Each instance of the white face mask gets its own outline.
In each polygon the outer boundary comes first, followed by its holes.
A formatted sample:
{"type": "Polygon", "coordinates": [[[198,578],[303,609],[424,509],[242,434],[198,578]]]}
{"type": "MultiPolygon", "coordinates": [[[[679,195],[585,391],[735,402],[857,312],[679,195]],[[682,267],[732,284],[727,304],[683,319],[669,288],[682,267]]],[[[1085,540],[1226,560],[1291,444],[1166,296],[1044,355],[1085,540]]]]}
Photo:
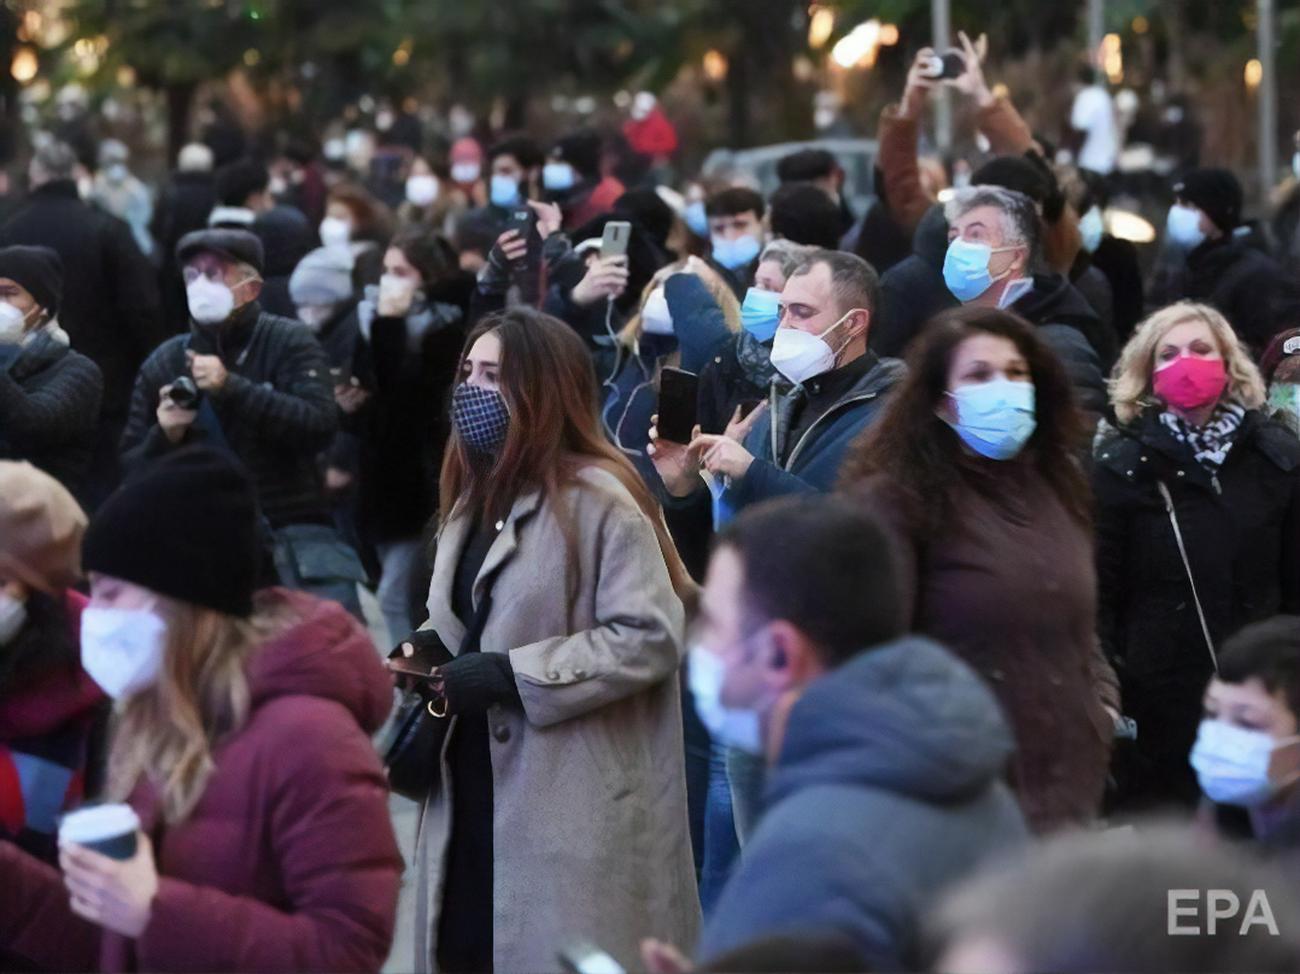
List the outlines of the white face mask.
{"type": "Polygon", "coordinates": [[[351,224],[346,220],[335,217],[327,217],[322,220],[319,229],[319,235],[324,247],[336,247],[345,246],[351,241],[352,229],[351,224]]]}
{"type": "Polygon", "coordinates": [[[225,321],[232,315],[235,306],[233,291],[223,282],[201,275],[187,286],[187,301],[192,318],[201,325],[214,325],[225,321]]]}
{"type": "Polygon", "coordinates": [[[468,184],[476,182],[481,174],[481,164],[477,162],[462,162],[452,165],[450,171],[453,181],[462,184],[468,184]]]}
{"type": "Polygon", "coordinates": [[[432,204],[437,198],[439,190],[439,184],[437,178],[429,173],[425,175],[412,175],[406,180],[405,193],[407,201],[415,206],[424,207],[432,204]]]}
{"type": "Polygon", "coordinates": [[[17,599],[5,592],[0,592],[0,647],[9,644],[21,631],[27,620],[27,611],[25,602],[17,599]]]}
{"type": "Polygon", "coordinates": [[[415,278],[400,277],[393,274],[383,274],[379,280],[378,303],[379,314],[386,316],[405,315],[411,308],[418,282],[415,278]]]}
{"type": "Polygon", "coordinates": [[[737,748],[753,755],[762,755],[764,751],[759,715],[753,711],[728,709],[721,702],[721,695],[726,673],[725,664],[717,655],[701,646],[695,646],[689,651],[688,682],[698,716],[715,742],[737,748]]]}
{"type": "Polygon", "coordinates": [[[790,327],[779,327],[775,335],[770,359],[772,366],[793,383],[799,385],[831,370],[834,366],[838,353],[825,341],[826,337],[842,325],[854,311],[850,311],[820,335],[816,335],[790,327]]]}
{"type": "Polygon", "coordinates": [[[0,302],[0,345],[17,345],[25,334],[26,324],[26,316],[18,309],[12,305],[5,302],[0,302]]]}
{"type": "Polygon", "coordinates": [[[81,621],[81,664],[89,676],[113,699],[124,699],[154,684],[162,665],[166,631],[165,622],[152,610],[103,608],[91,607],[84,610],[81,621]]]}
{"type": "Polygon", "coordinates": [[[663,287],[659,286],[654,289],[648,297],[641,313],[642,328],[644,333],[655,335],[674,335],[674,329],[672,317],[666,298],[663,287]]]}
{"type": "Polygon", "coordinates": [[[1263,731],[1247,730],[1217,719],[1206,719],[1201,722],[1190,762],[1195,770],[1203,793],[1215,803],[1253,807],[1264,803],[1291,781],[1272,781],[1269,772],[1274,750],[1300,744],[1300,735],[1278,740],[1263,731]]]}

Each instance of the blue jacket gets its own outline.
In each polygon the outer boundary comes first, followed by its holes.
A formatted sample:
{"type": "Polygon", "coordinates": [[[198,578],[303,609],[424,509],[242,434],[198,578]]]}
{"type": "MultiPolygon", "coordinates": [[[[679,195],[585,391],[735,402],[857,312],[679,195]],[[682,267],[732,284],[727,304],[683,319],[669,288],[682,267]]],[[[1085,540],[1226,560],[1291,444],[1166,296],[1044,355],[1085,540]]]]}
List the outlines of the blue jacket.
{"type": "Polygon", "coordinates": [[[917,939],[922,914],[949,885],[968,876],[989,859],[1025,844],[1029,835],[1016,802],[1001,778],[1014,741],[994,697],[976,674],[938,644],[917,636],[863,652],[810,685],[793,709],[778,764],[772,771],[759,824],[708,923],[697,953],[703,961],[766,936],[833,931],[854,939],[869,970],[919,969],[917,939]]]}
{"type": "Polygon", "coordinates": [[[744,478],[732,484],[725,497],[736,509],[786,494],[830,491],[834,487],[844,456],[854,440],[879,414],[888,392],[903,377],[903,362],[881,358],[845,396],[813,425],[790,450],[784,465],[778,461],[780,443],[794,404],[803,393],[798,388],[782,396],[773,388],[770,393],[769,409],[759,418],[743,445],[755,458],[744,478]]]}

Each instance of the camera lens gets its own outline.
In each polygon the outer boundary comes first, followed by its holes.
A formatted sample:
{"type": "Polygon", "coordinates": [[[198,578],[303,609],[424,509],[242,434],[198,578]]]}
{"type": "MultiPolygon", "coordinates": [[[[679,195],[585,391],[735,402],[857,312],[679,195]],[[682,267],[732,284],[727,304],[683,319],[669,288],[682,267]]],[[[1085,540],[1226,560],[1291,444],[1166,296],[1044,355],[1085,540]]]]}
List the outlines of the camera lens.
{"type": "Polygon", "coordinates": [[[201,393],[192,378],[188,376],[180,376],[172,382],[169,397],[173,404],[182,409],[192,410],[196,408],[201,398],[201,393]]]}

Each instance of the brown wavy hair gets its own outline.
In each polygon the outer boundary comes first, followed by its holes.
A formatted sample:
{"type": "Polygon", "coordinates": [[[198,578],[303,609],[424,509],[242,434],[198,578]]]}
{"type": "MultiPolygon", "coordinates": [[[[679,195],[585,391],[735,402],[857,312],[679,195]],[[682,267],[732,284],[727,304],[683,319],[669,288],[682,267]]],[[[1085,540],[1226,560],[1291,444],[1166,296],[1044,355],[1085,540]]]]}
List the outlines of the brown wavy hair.
{"type": "Polygon", "coordinates": [[[569,550],[567,592],[575,597],[581,585],[574,512],[564,510],[563,488],[575,485],[580,469],[595,466],[615,476],[652,523],[675,591],[685,602],[692,600],[695,590],[666,527],[659,506],[632,464],[604,437],[599,418],[599,388],[591,358],[581,338],[565,323],[534,309],[520,306],[484,318],[468,335],[458,367],[458,381],[463,381],[465,359],[478,339],[492,332],[501,342],[499,385],[511,418],[503,446],[489,463],[468,449],[454,428],[444,458],[440,483],[440,508],[443,523],[462,510],[480,512],[484,524],[506,519],[517,497],[538,489],[554,506],[569,550]]]}
{"type": "Polygon", "coordinates": [[[906,379],[894,390],[881,418],[854,442],[841,469],[840,489],[854,490],[870,477],[883,474],[900,493],[908,517],[924,534],[942,531],[952,514],[952,498],[956,488],[974,474],[976,467],[953,429],[936,413],[948,390],[950,364],[960,343],[984,333],[1010,339],[1027,361],[1035,390],[1036,427],[1022,453],[1048,483],[1071,515],[1086,528],[1091,522],[1091,494],[1078,457],[1087,447],[1087,427],[1075,404],[1068,375],[1051,349],[1040,339],[1035,328],[1013,313],[997,309],[966,307],[942,313],[931,320],[910,349],[906,379]]]}

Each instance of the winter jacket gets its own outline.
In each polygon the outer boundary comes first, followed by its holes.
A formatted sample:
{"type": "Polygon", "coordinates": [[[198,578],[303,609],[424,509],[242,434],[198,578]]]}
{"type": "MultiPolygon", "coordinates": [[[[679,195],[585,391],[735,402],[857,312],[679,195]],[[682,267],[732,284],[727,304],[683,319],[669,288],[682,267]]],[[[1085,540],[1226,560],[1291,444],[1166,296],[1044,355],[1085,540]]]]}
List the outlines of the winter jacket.
{"type": "Polygon", "coordinates": [[[1105,375],[1115,360],[1117,342],[1113,329],[1106,328],[1086,300],[1064,277],[1054,274],[1040,274],[1033,277],[1033,289],[1008,308],[1038,327],[1039,335],[1056,353],[1068,374],[1075,391],[1076,403],[1087,412],[1100,416],[1105,410],[1107,398],[1105,375]]]}
{"type": "Polygon", "coordinates": [[[692,274],[673,274],[664,284],[665,297],[674,323],[674,336],[642,334],[635,351],[622,346],[619,367],[605,384],[606,393],[602,416],[607,435],[636,465],[651,487],[659,481],[645,452],[652,416],[657,412],[659,373],[674,352],[680,353],[677,368],[698,375],[733,335],[728,329],[722,311],[700,278],[692,274]]]}
{"type": "Polygon", "coordinates": [[[319,244],[317,233],[301,212],[290,206],[278,205],[256,217],[249,230],[258,236],[264,249],[263,286],[259,301],[268,313],[296,319],[297,311],[289,292],[289,279],[298,262],[319,244]]]}
{"type": "MultiPolygon", "coordinates": [[[[558,970],[557,952],[581,940],[598,943],[631,971],[636,965],[640,937],[657,936],[678,944],[691,944],[697,934],[699,909],[688,827],[679,674],[684,611],[671,585],[651,522],[612,473],[588,466],[558,499],[535,492],[519,497],[490,546],[473,585],[473,602],[482,602],[487,578],[496,573],[480,649],[483,654],[505,654],[521,702],[491,705],[486,712],[492,795],[492,885],[494,970],[501,972],[558,970]],[[577,598],[570,597],[565,577],[577,571],[577,598]],[[567,537],[556,511],[574,519],[567,537]]],[[[405,969],[427,970],[434,964],[443,901],[457,891],[444,887],[456,787],[443,752],[441,788],[427,799],[417,841],[416,957],[405,969]]],[[[470,516],[458,511],[440,530],[428,603],[430,628],[458,656],[467,628],[452,608],[453,583],[470,531],[470,516]]],[[[454,748],[461,717],[452,717],[448,732],[454,748]]]]}
{"type": "Polygon", "coordinates": [[[373,378],[371,397],[356,417],[360,446],[358,518],[364,535],[371,541],[386,542],[418,537],[437,509],[439,476],[445,447],[450,435],[450,397],[466,335],[462,310],[450,304],[430,303],[400,318],[376,316],[372,302],[364,301],[358,309],[362,336],[362,350],[373,378]]]}
{"type": "Polygon", "coordinates": [[[1121,347],[1126,342],[1144,315],[1145,298],[1143,277],[1136,247],[1133,243],[1105,234],[1096,251],[1089,257],[1091,265],[1104,274],[1110,284],[1114,310],[1114,324],[1121,347]]]}
{"type": "Polygon", "coordinates": [[[103,375],[102,417],[120,423],[127,414],[133,383],[141,363],[170,332],[161,321],[160,299],[154,269],[138,248],[127,224],[81,201],[73,180],[54,181],[36,189],[0,230],[0,247],[16,244],[48,246],[60,254],[64,267],[64,292],[58,315],[74,349],[94,361],[103,375]]]}
{"type": "Polygon", "coordinates": [[[563,225],[565,230],[576,230],[591,221],[612,212],[615,202],[626,192],[623,184],[613,176],[604,176],[599,181],[589,183],[567,196],[561,203],[563,214],[563,225]]]}
{"type": "Polygon", "coordinates": [[[948,245],[946,220],[942,205],[933,205],[922,217],[913,237],[913,253],[885,272],[881,279],[881,301],[879,313],[873,321],[868,336],[869,348],[882,357],[902,357],[911,342],[933,316],[959,304],[945,283],[942,271],[948,245]]]}
{"type": "Polygon", "coordinates": [[[903,589],[900,602],[913,631],[940,641],[982,676],[1002,705],[1018,743],[1009,778],[1031,827],[1040,832],[1091,823],[1099,811],[1107,770],[1112,723],[1101,704],[1118,705],[1112,672],[1099,652],[1096,637],[1096,588],[1090,532],[1072,517],[1050,486],[1027,460],[993,461],[970,457],[955,472],[950,515],[944,528],[930,533],[918,524],[900,487],[885,474],[864,483],[864,502],[893,532],[903,589]]]}
{"type": "Polygon", "coordinates": [[[915,636],[863,652],[811,684],[792,710],[779,760],[772,772],[758,826],[708,922],[697,954],[703,961],[756,940],[772,936],[837,933],[853,939],[869,971],[921,970],[920,935],[924,912],[950,887],[994,858],[1024,846],[1028,837],[1023,818],[1001,777],[1014,743],[997,703],[975,674],[938,644],[915,636]]]}
{"type": "Polygon", "coordinates": [[[75,494],[80,491],[93,454],[103,386],[101,373],[94,363],[45,332],[37,332],[21,349],[8,370],[0,369],[0,458],[26,460],[50,474],[75,494]]]}
{"type": "Polygon", "coordinates": [[[183,445],[202,439],[217,446],[227,446],[247,468],[255,481],[262,510],[273,526],[327,520],[315,457],[328,446],[339,422],[325,356],[318,342],[301,323],[265,313],[255,301],[236,312],[231,321],[219,329],[194,325],[188,335],[175,336],[158,348],[142,366],[132,399],[130,415],[122,441],[123,459],[129,466],[142,464],[174,448],[155,420],[160,388],[189,373],[186,352],[220,355],[230,375],[224,390],[204,398],[207,405],[179,443],[183,445]]]}
{"type": "Polygon", "coordinates": [[[337,605],[275,589],[265,595],[282,628],[256,650],[247,665],[252,709],[244,725],[216,746],[214,769],[194,810],[179,824],[162,823],[156,791],[145,781],[129,797],[152,841],[160,882],[147,928],[133,942],[74,916],[59,871],[0,844],[0,944],[46,968],[73,971],[377,971],[384,962],[392,940],[402,865],[389,816],[387,783],[369,738],[385,720],[393,700],[390,680],[364,630],[337,605]]]}
{"type": "Polygon", "coordinates": [[[1151,305],[1156,308],[1184,299],[1210,304],[1224,314],[1240,338],[1258,354],[1262,353],[1276,333],[1300,321],[1300,307],[1294,287],[1286,278],[1280,265],[1246,238],[1228,235],[1215,240],[1207,240],[1187,255],[1185,266],[1168,274],[1150,294],[1151,305]]]}

